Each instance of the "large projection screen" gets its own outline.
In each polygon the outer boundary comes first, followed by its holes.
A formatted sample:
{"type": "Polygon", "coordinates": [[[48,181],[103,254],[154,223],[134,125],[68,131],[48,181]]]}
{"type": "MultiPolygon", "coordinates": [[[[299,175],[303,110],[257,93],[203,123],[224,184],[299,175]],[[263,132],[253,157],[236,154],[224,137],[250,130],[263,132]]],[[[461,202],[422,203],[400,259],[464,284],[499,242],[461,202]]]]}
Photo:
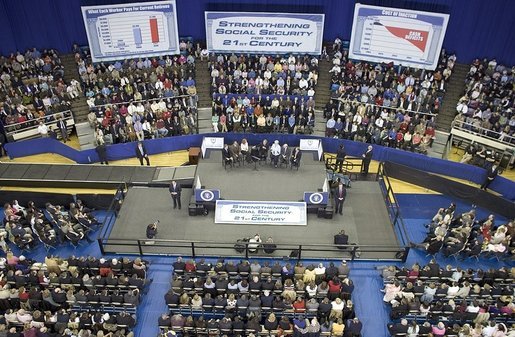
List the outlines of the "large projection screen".
{"type": "Polygon", "coordinates": [[[350,58],[380,63],[381,62],[399,64],[412,67],[434,70],[437,66],[449,18],[449,14],[434,13],[393,8],[364,5],[358,3],[355,7],[353,24],[349,52],[350,58]]]}
{"type": "Polygon", "coordinates": [[[324,14],[276,13],[242,12],[205,12],[207,48],[209,52],[222,53],[286,54],[284,53],[320,55],[322,50],[324,22],[324,14]]]}
{"type": "Polygon", "coordinates": [[[148,57],[179,53],[179,44],[177,24],[177,17],[175,0],[154,2],[134,3],[119,5],[87,6],[81,7],[89,45],[93,62],[98,62],[137,57],[148,57]]]}

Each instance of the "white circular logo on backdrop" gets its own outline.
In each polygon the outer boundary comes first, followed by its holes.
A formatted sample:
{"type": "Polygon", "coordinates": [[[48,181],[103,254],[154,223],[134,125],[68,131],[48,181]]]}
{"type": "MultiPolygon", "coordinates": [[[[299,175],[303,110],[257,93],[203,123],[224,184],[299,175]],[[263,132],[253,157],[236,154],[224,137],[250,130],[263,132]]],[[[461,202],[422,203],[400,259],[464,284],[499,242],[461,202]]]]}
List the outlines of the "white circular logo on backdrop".
{"type": "Polygon", "coordinates": [[[203,190],[200,194],[200,198],[204,201],[211,201],[213,200],[215,196],[213,192],[209,190],[203,190]]]}
{"type": "Polygon", "coordinates": [[[310,195],[309,199],[310,203],[314,204],[318,204],[322,203],[323,199],[324,199],[322,194],[320,193],[314,193],[310,195]]]}

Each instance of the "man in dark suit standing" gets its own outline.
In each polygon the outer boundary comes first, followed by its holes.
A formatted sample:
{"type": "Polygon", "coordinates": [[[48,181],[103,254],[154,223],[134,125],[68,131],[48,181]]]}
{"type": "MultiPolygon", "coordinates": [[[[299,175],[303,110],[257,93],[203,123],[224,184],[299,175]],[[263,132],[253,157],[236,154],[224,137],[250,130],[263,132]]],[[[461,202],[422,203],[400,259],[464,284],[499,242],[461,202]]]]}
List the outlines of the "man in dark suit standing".
{"type": "Polygon", "coordinates": [[[64,143],[69,140],[68,134],[67,131],[67,124],[65,120],[60,117],[59,118],[57,122],[57,126],[59,129],[61,133],[62,138],[64,143]]]}
{"type": "Polygon", "coordinates": [[[363,159],[362,164],[362,171],[365,175],[368,174],[369,168],[370,163],[372,158],[373,152],[373,147],[370,145],[369,145],[366,152],[362,155],[363,159]]]}
{"type": "Polygon", "coordinates": [[[107,156],[107,152],[106,145],[104,144],[99,144],[95,149],[99,157],[100,163],[103,164],[109,165],[108,162],[107,156]]]}
{"type": "Polygon", "coordinates": [[[149,159],[148,154],[142,142],[138,142],[136,149],[136,156],[139,160],[142,167],[143,165],[143,160],[144,158],[148,166],[150,166],[150,162],[149,159]]]}
{"type": "Polygon", "coordinates": [[[482,185],[481,184],[481,189],[485,190],[486,191],[488,187],[498,174],[498,167],[495,163],[487,170],[487,174],[485,179],[482,185]]]}
{"type": "Polygon", "coordinates": [[[335,203],[335,213],[340,213],[338,214],[342,215],[343,205],[344,202],[346,197],[346,189],[344,185],[340,182],[336,190],[335,197],[334,195],[335,203]]]}
{"type": "Polygon", "coordinates": [[[335,169],[337,168],[340,173],[342,172],[342,167],[346,156],[346,152],[343,144],[341,144],[338,149],[336,155],[336,160],[335,169]]]}
{"type": "Polygon", "coordinates": [[[169,190],[173,201],[173,205],[174,210],[178,206],[179,209],[181,209],[181,195],[182,189],[180,185],[174,180],[170,183],[169,190]]]}

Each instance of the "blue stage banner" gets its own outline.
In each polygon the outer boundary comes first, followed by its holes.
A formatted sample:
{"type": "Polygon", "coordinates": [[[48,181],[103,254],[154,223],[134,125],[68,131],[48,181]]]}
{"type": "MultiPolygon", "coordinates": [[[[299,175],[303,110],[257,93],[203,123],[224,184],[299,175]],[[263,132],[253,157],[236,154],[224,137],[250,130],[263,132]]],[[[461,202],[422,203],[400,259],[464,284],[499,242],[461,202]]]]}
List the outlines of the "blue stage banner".
{"type": "Polygon", "coordinates": [[[195,199],[197,203],[208,202],[216,202],[216,200],[220,199],[220,190],[216,189],[195,189],[195,199]]]}
{"type": "Polygon", "coordinates": [[[267,54],[287,53],[320,55],[322,50],[324,23],[324,14],[277,13],[241,12],[205,12],[206,35],[208,52],[223,53],[230,53],[237,52],[267,54]]]}
{"type": "Polygon", "coordinates": [[[329,193],[327,192],[304,192],[304,201],[309,205],[321,205],[319,206],[327,205],[329,200],[329,193]]]}

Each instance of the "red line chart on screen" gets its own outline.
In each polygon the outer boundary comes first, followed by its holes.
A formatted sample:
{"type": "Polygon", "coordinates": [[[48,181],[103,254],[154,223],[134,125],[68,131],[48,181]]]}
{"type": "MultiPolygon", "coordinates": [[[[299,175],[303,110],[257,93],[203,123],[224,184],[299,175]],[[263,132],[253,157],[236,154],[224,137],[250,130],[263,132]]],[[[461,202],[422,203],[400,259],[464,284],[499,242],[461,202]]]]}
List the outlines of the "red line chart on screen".
{"type": "Polygon", "coordinates": [[[404,18],[402,21],[397,18],[371,17],[367,17],[363,25],[363,32],[360,45],[360,52],[371,55],[376,55],[385,58],[398,58],[401,54],[404,58],[419,61],[425,61],[428,56],[430,43],[433,33],[433,27],[429,24],[425,25],[417,21],[404,18]]]}

